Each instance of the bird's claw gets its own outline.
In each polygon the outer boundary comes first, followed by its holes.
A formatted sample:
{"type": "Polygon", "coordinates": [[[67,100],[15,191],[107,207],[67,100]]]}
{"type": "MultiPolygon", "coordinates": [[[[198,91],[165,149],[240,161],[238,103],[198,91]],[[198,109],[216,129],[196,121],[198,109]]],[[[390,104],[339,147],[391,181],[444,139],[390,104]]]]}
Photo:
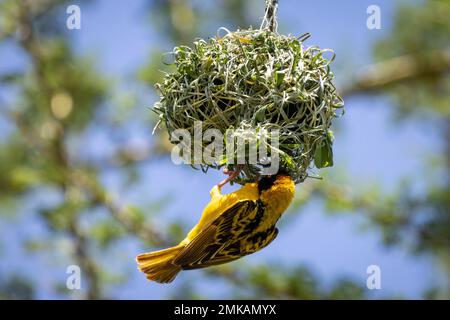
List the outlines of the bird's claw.
{"type": "Polygon", "coordinates": [[[218,184],[218,187],[221,188],[228,183],[232,181],[238,177],[242,169],[242,165],[238,165],[235,171],[232,171],[227,168],[224,168],[223,171],[224,174],[228,175],[228,177],[218,184]]]}

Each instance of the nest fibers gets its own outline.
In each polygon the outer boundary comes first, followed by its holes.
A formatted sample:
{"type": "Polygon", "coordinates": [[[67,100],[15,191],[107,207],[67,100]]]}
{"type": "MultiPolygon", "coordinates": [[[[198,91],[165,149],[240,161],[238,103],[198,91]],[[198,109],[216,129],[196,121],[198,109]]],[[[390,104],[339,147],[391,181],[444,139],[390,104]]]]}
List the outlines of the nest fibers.
{"type": "MultiPolygon", "coordinates": [[[[332,82],[333,74],[328,67],[334,56],[328,59],[323,54],[331,50],[322,50],[316,47],[304,47],[303,42],[308,38],[309,34],[298,37],[280,35],[268,30],[250,30],[227,31],[226,36],[213,38],[208,41],[202,39],[195,41],[192,48],[184,46],[176,47],[173,52],[176,71],[165,75],[163,83],[156,85],[161,97],[154,108],[170,134],[177,129],[187,129],[193,138],[196,121],[201,121],[203,134],[207,129],[217,129],[224,135],[223,142],[225,146],[230,137],[225,135],[228,129],[235,129],[232,139],[247,138],[247,148],[252,144],[264,145],[267,150],[267,157],[258,157],[256,163],[246,155],[244,168],[237,182],[254,181],[271,159],[279,156],[281,169],[288,172],[297,183],[302,182],[308,176],[313,160],[316,167],[320,168],[332,165],[332,134],[330,130],[331,122],[337,115],[337,109],[343,108],[343,102],[332,82]],[[277,129],[279,136],[279,143],[275,147],[268,136],[277,129]]],[[[227,151],[218,160],[209,162],[202,160],[197,164],[205,171],[209,168],[219,168],[226,165],[231,170],[236,169],[237,153],[227,151]]],[[[201,141],[201,150],[204,151],[212,141],[201,141]]]]}

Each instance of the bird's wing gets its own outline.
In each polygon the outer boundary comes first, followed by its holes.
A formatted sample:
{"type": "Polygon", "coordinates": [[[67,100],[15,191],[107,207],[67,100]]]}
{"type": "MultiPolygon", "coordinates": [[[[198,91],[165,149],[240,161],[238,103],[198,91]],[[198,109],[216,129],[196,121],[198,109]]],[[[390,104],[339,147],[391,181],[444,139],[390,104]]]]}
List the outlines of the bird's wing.
{"type": "Polygon", "coordinates": [[[246,235],[250,234],[253,229],[259,225],[263,214],[261,205],[257,201],[245,200],[237,203],[214,220],[197,235],[192,240],[173,260],[174,264],[181,266],[185,269],[194,269],[229,262],[237,259],[251,252],[242,251],[241,246],[241,241],[246,235]]]}
{"type": "Polygon", "coordinates": [[[215,256],[212,258],[208,258],[198,261],[198,263],[192,263],[187,265],[183,265],[182,268],[185,270],[202,268],[226,263],[231,262],[240,258],[244,256],[258,251],[270,244],[276,237],[278,233],[278,228],[274,228],[269,230],[269,234],[264,239],[258,239],[258,242],[245,243],[249,246],[242,246],[240,240],[232,242],[227,245],[222,247],[222,249],[216,251],[212,250],[209,254],[215,256]]]}

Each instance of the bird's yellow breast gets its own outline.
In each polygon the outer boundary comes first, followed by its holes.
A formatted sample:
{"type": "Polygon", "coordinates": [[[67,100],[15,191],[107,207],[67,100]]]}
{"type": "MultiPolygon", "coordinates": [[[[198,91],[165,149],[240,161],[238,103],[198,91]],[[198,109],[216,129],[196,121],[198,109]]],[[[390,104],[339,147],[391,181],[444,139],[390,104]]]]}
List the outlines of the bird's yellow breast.
{"type": "Polygon", "coordinates": [[[295,194],[295,185],[292,179],[288,176],[279,176],[276,180],[272,187],[267,190],[263,191],[260,196],[261,201],[267,206],[271,208],[275,212],[282,214],[289,206],[295,194]]]}
{"type": "Polygon", "coordinates": [[[261,192],[260,199],[266,208],[265,218],[263,222],[260,227],[260,229],[265,229],[275,224],[280,217],[286,210],[289,206],[293,199],[295,194],[295,184],[291,178],[287,176],[279,176],[276,180],[272,187],[267,190],[261,192]]]}

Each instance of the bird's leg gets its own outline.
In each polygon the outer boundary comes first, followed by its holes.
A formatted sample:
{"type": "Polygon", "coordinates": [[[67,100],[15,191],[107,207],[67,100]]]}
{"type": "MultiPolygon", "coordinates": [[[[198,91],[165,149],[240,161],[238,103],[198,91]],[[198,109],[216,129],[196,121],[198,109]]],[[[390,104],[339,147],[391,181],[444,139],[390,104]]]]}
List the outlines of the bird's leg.
{"type": "Polygon", "coordinates": [[[229,176],[217,185],[220,189],[221,188],[225,185],[231,181],[233,181],[240,173],[243,167],[242,165],[237,165],[237,167],[235,171],[231,171],[226,168],[224,168],[223,173],[228,175],[229,176]]]}

